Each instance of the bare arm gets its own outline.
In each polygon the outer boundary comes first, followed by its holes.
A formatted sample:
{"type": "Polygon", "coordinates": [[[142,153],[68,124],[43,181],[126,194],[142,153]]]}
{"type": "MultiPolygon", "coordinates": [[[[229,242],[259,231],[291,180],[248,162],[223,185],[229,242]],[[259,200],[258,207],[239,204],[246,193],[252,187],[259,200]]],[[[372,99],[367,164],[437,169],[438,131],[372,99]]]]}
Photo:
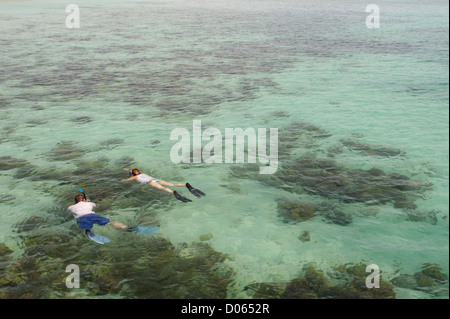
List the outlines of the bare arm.
{"type": "MultiPolygon", "coordinates": [[[[131,176],[133,177],[130,177],[126,179],[122,179],[122,181],[130,181],[134,179],[132,178],[136,176],[131,176]]],[[[130,172],[130,169],[128,168],[124,168],[125,171],[130,172]]]]}
{"type": "Polygon", "coordinates": [[[137,176],[133,176],[131,177],[130,177],[126,179],[122,179],[122,181],[127,181],[136,180],[137,178],[137,176]]]}

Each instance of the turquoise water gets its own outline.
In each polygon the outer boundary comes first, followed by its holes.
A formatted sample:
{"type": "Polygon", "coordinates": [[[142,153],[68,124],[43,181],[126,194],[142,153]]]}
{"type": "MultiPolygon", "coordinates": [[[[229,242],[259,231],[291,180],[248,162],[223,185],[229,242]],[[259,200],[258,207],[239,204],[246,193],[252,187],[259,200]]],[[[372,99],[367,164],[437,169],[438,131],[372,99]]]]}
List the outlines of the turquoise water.
{"type": "Polygon", "coordinates": [[[393,279],[401,275],[417,278],[426,263],[436,264],[444,278],[449,275],[448,232],[448,144],[448,1],[380,1],[381,29],[367,29],[365,4],[358,1],[79,1],[81,28],[66,29],[65,1],[0,2],[0,243],[9,248],[1,260],[0,298],[203,298],[255,298],[254,286],[263,283],[284,284],[304,274],[304,267],[312,264],[333,282],[337,266],[347,264],[378,264],[383,280],[393,283],[396,298],[448,298],[448,279],[406,286],[393,279]],[[176,164],[170,160],[170,132],[177,127],[192,131],[193,120],[202,120],[202,128],[279,128],[279,168],[275,176],[261,176],[253,169],[236,164],[176,164]],[[81,187],[98,206],[97,213],[128,225],[159,225],[158,236],[149,238],[106,227],[93,230],[112,239],[110,244],[99,247],[83,236],[66,210],[81,187]],[[374,168],[384,171],[382,177],[397,173],[425,187],[398,193],[408,207],[395,202],[387,185],[368,201],[346,197],[349,193],[327,183],[337,175],[347,187],[361,188],[366,182],[360,172],[374,168]],[[185,189],[179,191],[194,202],[185,205],[170,196],[142,186],[119,181],[128,175],[122,168],[132,167],[172,182],[187,182],[207,193],[207,197],[198,200],[185,189]],[[295,162],[310,156],[329,161],[340,168],[338,175],[327,169],[327,176],[308,185],[306,174],[295,162]],[[314,217],[303,221],[282,218],[280,200],[305,201],[319,206],[314,217]],[[81,266],[81,289],[65,288],[65,267],[71,263],[81,266]],[[351,217],[351,222],[344,225],[331,222],[327,215],[336,209],[351,217]],[[306,230],[310,235],[309,241],[298,239],[306,230]]]}

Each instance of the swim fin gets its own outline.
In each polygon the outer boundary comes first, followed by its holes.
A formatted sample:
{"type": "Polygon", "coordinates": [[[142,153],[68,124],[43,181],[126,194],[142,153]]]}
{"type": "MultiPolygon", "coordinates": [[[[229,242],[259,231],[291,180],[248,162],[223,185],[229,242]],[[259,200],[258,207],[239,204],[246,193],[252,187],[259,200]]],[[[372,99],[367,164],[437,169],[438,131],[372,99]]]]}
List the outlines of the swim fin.
{"type": "Polygon", "coordinates": [[[134,232],[138,233],[142,235],[147,235],[152,236],[156,234],[158,232],[159,228],[158,226],[143,226],[139,225],[128,229],[130,232],[134,232]]]}
{"type": "Polygon", "coordinates": [[[108,238],[94,233],[90,230],[86,229],[86,233],[91,240],[97,243],[102,244],[108,243],[111,241],[108,238]]]}
{"type": "Polygon", "coordinates": [[[203,192],[197,189],[192,187],[189,183],[186,183],[186,186],[190,192],[194,195],[199,198],[203,196],[205,196],[207,195],[203,192]]]}
{"type": "Polygon", "coordinates": [[[183,202],[191,202],[193,201],[189,199],[182,196],[176,191],[173,192],[173,193],[175,197],[179,200],[183,202]]]}

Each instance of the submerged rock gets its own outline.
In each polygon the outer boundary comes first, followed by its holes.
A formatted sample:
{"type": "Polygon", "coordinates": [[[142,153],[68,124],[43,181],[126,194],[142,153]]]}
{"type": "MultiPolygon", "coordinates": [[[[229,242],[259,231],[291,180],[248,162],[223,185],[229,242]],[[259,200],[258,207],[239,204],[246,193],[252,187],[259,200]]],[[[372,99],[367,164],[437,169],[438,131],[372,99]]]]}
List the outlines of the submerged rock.
{"type": "Polygon", "coordinates": [[[310,241],[311,233],[310,231],[303,231],[301,235],[298,238],[299,240],[303,242],[307,242],[310,241]]]}
{"type": "Polygon", "coordinates": [[[199,237],[200,240],[203,241],[207,241],[213,238],[214,236],[210,233],[206,234],[204,234],[199,237]]]}
{"type": "Polygon", "coordinates": [[[315,217],[315,212],[317,211],[317,207],[315,204],[301,201],[284,200],[280,199],[278,202],[278,212],[279,216],[283,218],[286,221],[302,222],[315,217]]]}
{"type": "Polygon", "coordinates": [[[355,263],[350,263],[339,265],[333,268],[337,271],[342,274],[349,275],[353,277],[361,278],[366,278],[368,274],[366,271],[367,264],[361,262],[357,264],[355,263]]]}
{"type": "Polygon", "coordinates": [[[392,279],[391,282],[394,286],[402,288],[411,289],[417,289],[418,285],[416,278],[412,275],[406,274],[400,274],[400,275],[392,279]]]}
{"type": "Polygon", "coordinates": [[[414,278],[416,279],[417,286],[420,287],[430,287],[434,285],[435,284],[435,280],[431,277],[421,272],[418,272],[414,274],[414,278]]]}
{"type": "Polygon", "coordinates": [[[442,272],[442,269],[438,264],[434,263],[425,263],[422,265],[422,269],[421,273],[429,277],[439,281],[444,282],[448,281],[448,277],[446,274],[442,272]]]}
{"type": "Polygon", "coordinates": [[[158,139],[154,139],[150,141],[150,145],[158,145],[162,142],[158,139]]]}
{"type": "Polygon", "coordinates": [[[328,222],[340,225],[345,226],[351,223],[352,221],[352,216],[348,214],[346,214],[340,211],[336,210],[329,212],[325,215],[326,222],[327,220],[328,222]]]}

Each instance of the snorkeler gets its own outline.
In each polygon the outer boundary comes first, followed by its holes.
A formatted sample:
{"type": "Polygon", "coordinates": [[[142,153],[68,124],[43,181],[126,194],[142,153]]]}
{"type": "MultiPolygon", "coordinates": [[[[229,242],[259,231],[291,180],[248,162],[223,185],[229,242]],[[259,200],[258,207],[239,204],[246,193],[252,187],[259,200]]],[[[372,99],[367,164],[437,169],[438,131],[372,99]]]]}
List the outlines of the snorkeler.
{"type": "Polygon", "coordinates": [[[83,195],[77,195],[75,198],[75,204],[68,207],[68,210],[73,213],[77,223],[80,227],[88,236],[92,240],[102,244],[109,242],[107,238],[93,233],[92,230],[94,224],[101,225],[99,226],[110,225],[119,229],[129,229],[126,225],[118,222],[112,221],[104,217],[100,216],[93,212],[93,208],[97,205],[96,204],[87,200],[86,196],[83,192],[83,195]]]}
{"type": "Polygon", "coordinates": [[[155,188],[172,194],[179,200],[183,202],[191,202],[193,201],[182,196],[176,191],[173,191],[165,186],[172,187],[187,187],[190,192],[194,195],[199,198],[206,195],[206,194],[199,190],[192,187],[189,183],[183,184],[173,184],[168,182],[161,179],[157,179],[151,176],[141,173],[138,169],[125,169],[132,176],[126,179],[121,180],[124,181],[128,181],[135,180],[141,183],[150,185],[155,188]]]}
{"type": "Polygon", "coordinates": [[[75,198],[75,204],[67,208],[71,212],[72,212],[77,222],[81,229],[86,230],[91,230],[94,224],[97,224],[101,226],[110,225],[116,228],[123,229],[127,229],[128,227],[122,223],[111,221],[104,217],[97,215],[93,210],[96,204],[86,199],[84,195],[77,195],[75,198]]]}

